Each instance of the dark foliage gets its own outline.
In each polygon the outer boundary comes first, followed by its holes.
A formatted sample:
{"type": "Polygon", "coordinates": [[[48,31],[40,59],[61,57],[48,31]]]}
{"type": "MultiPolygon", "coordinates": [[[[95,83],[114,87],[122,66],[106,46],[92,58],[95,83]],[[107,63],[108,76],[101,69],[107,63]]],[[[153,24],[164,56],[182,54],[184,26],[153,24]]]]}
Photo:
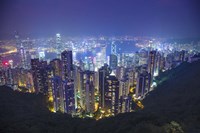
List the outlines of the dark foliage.
{"type": "Polygon", "coordinates": [[[85,119],[73,118],[65,114],[55,113],[50,113],[46,107],[46,98],[41,94],[36,95],[36,94],[23,93],[11,90],[9,87],[3,86],[0,87],[0,133],[181,133],[183,132],[196,133],[200,132],[200,66],[200,62],[195,62],[193,63],[184,63],[178,67],[160,74],[157,78],[158,83],[158,87],[148,95],[143,102],[145,107],[143,110],[131,113],[120,114],[115,117],[107,118],[97,121],[89,119],[85,119]]]}

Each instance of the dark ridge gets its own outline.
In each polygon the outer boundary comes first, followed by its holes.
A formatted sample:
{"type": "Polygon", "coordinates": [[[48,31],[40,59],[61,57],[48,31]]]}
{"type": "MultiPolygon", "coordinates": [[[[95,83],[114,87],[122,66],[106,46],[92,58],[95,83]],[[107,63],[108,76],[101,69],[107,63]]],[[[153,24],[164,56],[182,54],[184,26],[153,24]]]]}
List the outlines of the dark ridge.
{"type": "Polygon", "coordinates": [[[89,119],[85,119],[73,118],[66,114],[52,113],[49,112],[46,106],[46,98],[42,95],[31,94],[12,91],[9,87],[3,86],[0,87],[0,133],[71,133],[180,133],[185,132],[192,133],[196,133],[200,132],[200,65],[200,61],[196,62],[190,63],[184,63],[174,69],[161,73],[159,77],[155,78],[158,85],[156,89],[150,93],[143,102],[145,107],[144,109],[136,112],[120,114],[115,117],[107,118],[97,121],[89,119]]]}

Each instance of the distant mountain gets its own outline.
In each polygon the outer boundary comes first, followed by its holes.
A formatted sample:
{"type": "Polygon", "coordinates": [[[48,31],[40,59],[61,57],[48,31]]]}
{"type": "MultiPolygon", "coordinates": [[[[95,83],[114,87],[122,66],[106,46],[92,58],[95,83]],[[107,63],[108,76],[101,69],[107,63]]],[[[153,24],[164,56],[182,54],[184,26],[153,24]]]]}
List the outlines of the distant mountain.
{"type": "Polygon", "coordinates": [[[174,69],[162,73],[155,79],[158,84],[157,88],[148,95],[143,102],[145,108],[136,112],[121,114],[114,117],[104,119],[97,121],[89,119],[85,119],[73,118],[68,115],[57,113],[50,113],[46,107],[46,101],[44,96],[40,94],[39,95],[33,94],[27,94],[13,91],[9,88],[4,86],[0,87],[0,133],[180,133],[184,132],[189,133],[200,133],[200,62],[184,63],[174,69]]]}

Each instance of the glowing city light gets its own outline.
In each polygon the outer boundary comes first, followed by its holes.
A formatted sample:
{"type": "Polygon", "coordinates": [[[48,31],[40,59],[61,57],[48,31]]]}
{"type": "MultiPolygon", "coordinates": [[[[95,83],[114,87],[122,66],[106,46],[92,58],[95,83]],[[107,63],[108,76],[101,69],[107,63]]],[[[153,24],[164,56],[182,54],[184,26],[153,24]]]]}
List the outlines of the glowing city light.
{"type": "Polygon", "coordinates": [[[154,77],[158,76],[158,72],[154,72],[154,76],[153,74],[154,77]]]}

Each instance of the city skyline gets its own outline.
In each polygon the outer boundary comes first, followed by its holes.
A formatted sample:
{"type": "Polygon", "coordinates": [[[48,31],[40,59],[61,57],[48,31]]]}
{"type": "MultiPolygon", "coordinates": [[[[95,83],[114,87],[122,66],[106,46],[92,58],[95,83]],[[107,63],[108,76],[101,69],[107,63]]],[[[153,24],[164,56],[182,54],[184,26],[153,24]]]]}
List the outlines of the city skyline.
{"type": "Polygon", "coordinates": [[[200,132],[199,116],[200,104],[200,81],[200,1],[198,0],[0,0],[0,121],[0,133],[20,132],[55,133],[63,132],[76,133],[116,133],[146,133],[150,132],[154,133],[169,133],[200,132]]]}
{"type": "Polygon", "coordinates": [[[152,91],[157,87],[158,81],[156,81],[156,77],[161,73],[173,69],[186,62],[194,62],[199,59],[200,41],[189,40],[185,41],[171,41],[159,38],[135,37],[131,36],[115,37],[105,37],[69,38],[63,38],[62,34],[56,33],[54,37],[43,39],[22,39],[20,35],[16,32],[14,40],[1,41],[1,46],[3,49],[0,58],[0,85],[6,85],[17,91],[29,93],[41,93],[48,98],[48,102],[46,105],[52,113],[60,112],[81,118],[92,118],[98,120],[103,118],[117,115],[121,113],[132,112],[136,111],[138,108],[142,110],[145,106],[141,103],[146,97],[152,91]]]}

